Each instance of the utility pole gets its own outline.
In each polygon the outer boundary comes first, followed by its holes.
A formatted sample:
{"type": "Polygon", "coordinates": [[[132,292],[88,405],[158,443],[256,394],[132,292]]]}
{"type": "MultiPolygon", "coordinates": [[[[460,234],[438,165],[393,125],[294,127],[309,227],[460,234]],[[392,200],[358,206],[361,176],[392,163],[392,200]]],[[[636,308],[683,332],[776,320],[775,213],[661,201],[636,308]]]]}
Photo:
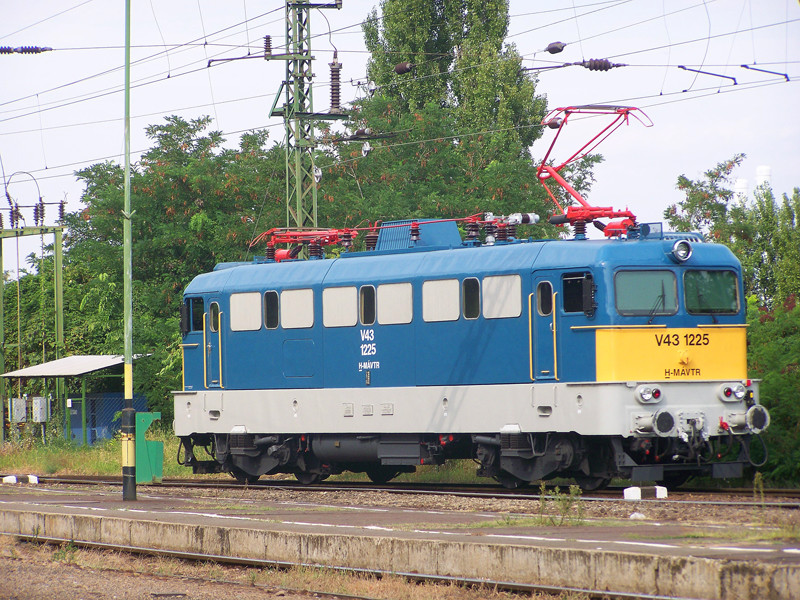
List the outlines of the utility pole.
{"type": "Polygon", "coordinates": [[[286,54],[272,54],[270,37],[266,35],[264,58],[268,60],[281,59],[286,61],[286,74],[270,111],[270,117],[282,116],[284,120],[287,146],[286,153],[286,184],[287,226],[298,228],[317,227],[317,182],[321,174],[315,169],[313,151],[316,144],[313,124],[314,120],[342,120],[348,118],[339,107],[340,91],[339,73],[342,68],[335,53],[331,68],[331,109],[329,113],[313,113],[312,68],[310,17],[310,9],[342,9],[342,0],[323,4],[311,3],[306,0],[286,0],[286,54]],[[283,91],[283,106],[278,105],[283,91]]]}
{"type": "Polygon", "coordinates": [[[121,421],[123,501],[136,501],[135,430],[135,411],[133,407],[132,330],[132,241],[131,219],[133,214],[131,210],[130,183],[130,60],[131,0],[125,0],[125,74],[124,113],[125,159],[123,228],[123,251],[124,273],[123,297],[124,309],[124,405],[121,421]]]}

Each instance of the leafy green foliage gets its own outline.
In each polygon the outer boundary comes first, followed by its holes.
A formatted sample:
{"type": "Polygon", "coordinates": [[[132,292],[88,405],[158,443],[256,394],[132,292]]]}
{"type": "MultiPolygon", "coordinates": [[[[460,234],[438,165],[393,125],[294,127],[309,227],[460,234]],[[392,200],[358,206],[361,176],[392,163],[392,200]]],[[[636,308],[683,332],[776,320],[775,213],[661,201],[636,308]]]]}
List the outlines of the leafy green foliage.
{"type": "Polygon", "coordinates": [[[704,173],[705,180],[693,181],[682,175],[678,177],[677,188],[685,193],[685,199],[679,203],[668,207],[664,212],[664,217],[672,228],[681,231],[698,231],[707,235],[715,241],[729,242],[731,234],[731,224],[729,212],[729,205],[734,195],[729,188],[732,172],[745,158],[744,154],[737,154],[731,159],[721,163],[704,173]]]}
{"type": "MultiPolygon", "coordinates": [[[[339,144],[317,163],[325,165],[319,213],[330,226],[352,225],[397,218],[462,217],[481,212],[504,214],[516,212],[539,212],[543,218],[552,210],[537,179],[528,148],[541,134],[541,120],[545,111],[545,100],[535,94],[535,81],[520,70],[521,58],[513,47],[504,45],[508,24],[508,4],[505,0],[475,1],[410,1],[384,0],[381,4],[382,19],[375,10],[364,26],[366,44],[371,53],[369,76],[378,85],[375,95],[354,103],[350,125],[354,129],[367,129],[383,138],[372,142],[374,149],[367,159],[361,156],[361,141],[339,144]],[[393,67],[402,61],[414,64],[412,72],[397,74],[393,67]]],[[[551,226],[542,225],[519,230],[521,236],[552,237],[557,233],[551,226]]]]}
{"type": "Polygon", "coordinates": [[[760,390],[761,400],[770,412],[771,424],[764,436],[769,450],[769,461],[763,469],[772,481],[796,483],[800,477],[800,406],[797,400],[800,395],[800,307],[793,296],[771,310],[751,302],[748,310],[749,330],[749,345],[748,362],[753,377],[762,379],[760,390]]]}
{"type": "Polygon", "coordinates": [[[748,307],[748,366],[751,377],[763,380],[760,387],[761,402],[770,410],[772,422],[764,436],[770,457],[765,469],[773,481],[796,482],[800,474],[800,411],[797,401],[800,393],[800,310],[795,301],[800,295],[800,233],[797,228],[800,205],[800,189],[795,188],[792,197],[784,196],[780,206],[768,185],[757,188],[752,201],[745,198],[736,199],[728,186],[734,169],[745,156],[738,154],[706,172],[702,181],[693,181],[681,175],[677,186],[687,194],[683,201],[668,208],[664,215],[671,225],[680,230],[699,230],[730,247],[742,263],[748,307]]]}

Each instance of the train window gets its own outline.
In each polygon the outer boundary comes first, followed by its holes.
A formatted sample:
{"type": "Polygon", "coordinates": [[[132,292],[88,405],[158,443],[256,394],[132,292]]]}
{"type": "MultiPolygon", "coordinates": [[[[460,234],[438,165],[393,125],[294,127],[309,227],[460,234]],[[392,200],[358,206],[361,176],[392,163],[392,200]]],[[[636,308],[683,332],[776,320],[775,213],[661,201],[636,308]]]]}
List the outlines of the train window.
{"type": "Polygon", "coordinates": [[[314,323],[313,289],[283,290],[280,295],[280,304],[282,308],[280,315],[281,326],[286,329],[308,328],[313,327],[314,323]]]}
{"type": "Polygon", "coordinates": [[[553,293],[552,284],[548,281],[542,281],[537,286],[537,293],[536,297],[537,303],[537,311],[540,316],[548,316],[552,314],[553,306],[553,293]]]}
{"type": "Polygon", "coordinates": [[[670,271],[646,270],[637,271],[621,271],[615,274],[615,289],[616,307],[619,314],[628,316],[643,315],[653,316],[660,315],[674,315],[678,309],[676,275],[670,271]]]}
{"type": "Polygon", "coordinates": [[[411,283],[393,283],[387,284],[379,285],[377,289],[377,317],[378,323],[383,325],[394,324],[402,324],[411,323],[413,316],[412,291],[412,287],[411,283]]]}
{"type": "Polygon", "coordinates": [[[483,287],[482,300],[484,317],[488,319],[520,317],[522,308],[521,291],[521,279],[519,275],[504,275],[500,276],[488,276],[483,279],[483,287]]]}
{"type": "Polygon", "coordinates": [[[359,299],[360,311],[360,320],[362,325],[372,325],[375,323],[376,313],[376,299],[374,286],[368,285],[360,287],[360,295],[359,299]]]}
{"type": "Polygon", "coordinates": [[[476,278],[465,278],[462,283],[462,304],[463,314],[466,319],[477,319],[480,314],[480,281],[476,278]]]}
{"type": "Polygon", "coordinates": [[[460,313],[460,306],[459,281],[455,278],[445,280],[432,280],[423,282],[422,291],[422,302],[423,320],[427,322],[454,321],[459,319],[460,313]]]}
{"type": "Polygon", "coordinates": [[[267,329],[276,329],[279,324],[279,299],[277,291],[267,291],[264,295],[264,322],[267,329]]]}
{"type": "Polygon", "coordinates": [[[332,287],[324,289],[322,294],[323,310],[323,323],[325,327],[348,327],[355,326],[357,322],[357,301],[358,297],[356,287],[332,287]]]}
{"type": "Polygon", "coordinates": [[[209,325],[210,331],[215,333],[219,331],[220,315],[220,308],[218,302],[212,302],[210,306],[209,313],[209,325]]]}
{"type": "Polygon", "coordinates": [[[255,331],[260,329],[262,321],[260,296],[260,292],[248,292],[246,293],[237,293],[231,294],[230,301],[230,327],[232,331],[255,331]]]}
{"type": "Polygon", "coordinates": [[[713,270],[692,270],[684,272],[684,300],[687,311],[692,314],[734,314],[739,312],[738,278],[733,271],[713,270]]]}
{"type": "Polygon", "coordinates": [[[187,310],[185,324],[182,322],[182,328],[185,332],[192,331],[202,331],[203,326],[204,303],[202,298],[196,297],[191,298],[187,298],[185,302],[186,312],[187,310]]]}

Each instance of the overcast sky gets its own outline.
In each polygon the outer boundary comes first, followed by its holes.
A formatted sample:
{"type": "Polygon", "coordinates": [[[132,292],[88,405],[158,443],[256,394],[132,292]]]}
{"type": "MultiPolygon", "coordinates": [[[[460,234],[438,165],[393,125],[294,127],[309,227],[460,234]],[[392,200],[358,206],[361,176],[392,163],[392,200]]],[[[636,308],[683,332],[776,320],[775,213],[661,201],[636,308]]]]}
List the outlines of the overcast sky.
{"type": "MultiPolygon", "coordinates": [[[[643,222],[660,220],[665,207],[682,199],[674,184],[681,173],[693,178],[740,151],[748,157],[734,177],[746,179],[753,190],[758,165],[770,166],[773,190],[780,195],[800,185],[800,86],[800,6],[796,0],[511,0],[509,38],[530,68],[603,57],[629,66],[602,73],[576,66],[541,72],[536,92],[547,95],[549,107],[599,103],[633,105],[645,111],[654,124],[648,128],[635,123],[618,131],[598,149],[606,161],[595,170],[597,182],[588,199],[595,205],[631,209],[643,222]],[[562,54],[550,55],[542,50],[553,40],[568,43],[562,54]],[[741,68],[742,63],[777,74],[741,68]]],[[[69,211],[79,209],[82,188],[73,171],[103,159],[123,163],[124,2],[103,0],[0,0],[0,46],[49,46],[55,50],[42,54],[0,54],[0,154],[10,195],[20,206],[33,205],[41,194],[46,203],[67,199],[69,211]]],[[[275,52],[284,44],[284,2],[275,0],[132,0],[132,160],[149,147],[143,128],[174,113],[190,119],[208,114],[235,146],[241,131],[268,126],[273,141],[283,141],[282,123],[267,116],[285,71],[281,61],[243,60],[206,67],[209,58],[229,58],[262,52],[264,34],[270,34],[275,52]]],[[[326,111],[329,105],[328,66],[335,46],[342,64],[342,100],[348,102],[364,91],[366,58],[360,24],[377,0],[344,0],[342,10],[314,10],[311,17],[312,51],[315,58],[315,111],[326,111]]],[[[564,158],[598,130],[596,121],[573,121],[564,144],[556,147],[554,159],[564,158]]],[[[16,242],[4,241],[4,267],[16,278],[16,242]]],[[[552,131],[531,149],[539,159],[547,149],[552,131]]],[[[21,256],[38,251],[39,240],[21,242],[21,256]]],[[[57,207],[47,206],[47,225],[57,217],[57,207]]],[[[6,200],[1,200],[5,227],[10,226],[6,200]]],[[[33,211],[22,209],[27,224],[33,225],[33,211]]]]}

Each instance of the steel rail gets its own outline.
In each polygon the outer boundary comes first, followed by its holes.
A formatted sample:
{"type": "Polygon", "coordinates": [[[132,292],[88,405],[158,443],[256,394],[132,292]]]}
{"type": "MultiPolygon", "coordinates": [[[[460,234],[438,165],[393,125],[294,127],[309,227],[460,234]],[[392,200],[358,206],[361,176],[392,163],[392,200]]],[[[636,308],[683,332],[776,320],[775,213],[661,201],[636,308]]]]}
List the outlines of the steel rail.
{"type": "MultiPolygon", "coordinates": [[[[324,569],[354,575],[367,575],[377,577],[391,576],[402,577],[410,581],[441,584],[454,584],[488,588],[520,593],[544,593],[559,595],[565,592],[586,595],[592,598],[628,600],[636,599],[653,600],[674,600],[678,597],[584,588],[551,586],[539,584],[527,584],[487,579],[391,571],[380,569],[353,568],[295,561],[281,561],[212,554],[207,554],[86,541],[46,536],[14,534],[4,534],[26,542],[59,545],[67,544],[94,549],[205,562],[209,561],[237,566],[284,569],[299,568],[324,569]]],[[[306,590],[308,592],[346,598],[355,598],[354,596],[338,595],[320,591],[306,590]]]]}
{"type": "MultiPolygon", "coordinates": [[[[537,501],[541,499],[538,488],[508,490],[488,484],[484,486],[473,484],[450,484],[438,485],[410,483],[378,485],[364,482],[320,483],[307,485],[287,480],[266,480],[243,484],[234,481],[186,479],[164,479],[160,484],[153,484],[153,488],[222,489],[241,489],[245,487],[255,490],[277,489],[302,492],[381,492],[400,495],[427,495],[475,498],[537,501]]],[[[797,498],[798,501],[778,501],[758,499],[760,492],[754,496],[753,490],[743,488],[721,489],[684,489],[672,492],[673,497],[666,499],[647,498],[633,501],[627,501],[622,498],[623,488],[610,488],[580,496],[581,502],[631,502],[743,507],[765,507],[789,509],[800,509],[800,490],[784,489],[764,490],[763,498],[797,498]],[[690,498],[684,497],[691,494],[722,495],[736,495],[752,497],[752,500],[717,500],[690,498]]],[[[120,477],[91,476],[43,476],[38,479],[42,483],[81,485],[121,485],[120,477]]],[[[552,491],[555,486],[548,486],[548,491],[552,491]]]]}

